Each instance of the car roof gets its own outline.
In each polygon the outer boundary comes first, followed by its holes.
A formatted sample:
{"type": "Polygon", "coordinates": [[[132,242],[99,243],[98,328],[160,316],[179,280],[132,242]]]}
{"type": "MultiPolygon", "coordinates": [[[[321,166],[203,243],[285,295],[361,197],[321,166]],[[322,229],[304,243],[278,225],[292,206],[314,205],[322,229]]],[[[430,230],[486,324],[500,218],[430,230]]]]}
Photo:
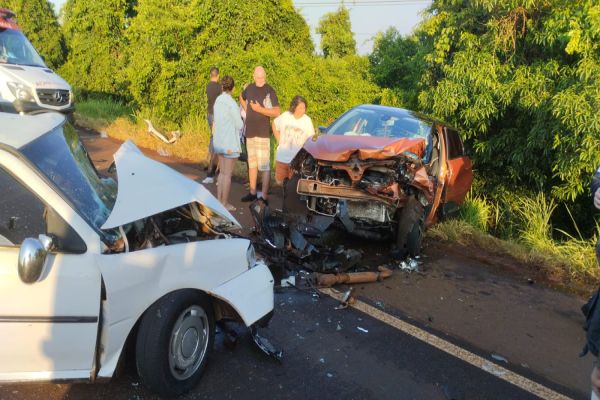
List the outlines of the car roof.
{"type": "Polygon", "coordinates": [[[65,119],[64,115],[54,112],[49,112],[32,115],[24,115],[0,112],[0,143],[18,149],[47,133],[63,123],[65,119]]]}

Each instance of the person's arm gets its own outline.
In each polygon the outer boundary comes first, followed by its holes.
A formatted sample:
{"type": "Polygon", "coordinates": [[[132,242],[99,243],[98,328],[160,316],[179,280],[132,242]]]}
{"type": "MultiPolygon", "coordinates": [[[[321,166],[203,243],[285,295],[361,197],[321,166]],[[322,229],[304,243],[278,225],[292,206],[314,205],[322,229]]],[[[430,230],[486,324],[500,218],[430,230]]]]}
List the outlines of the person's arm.
{"type": "Polygon", "coordinates": [[[232,101],[232,104],[230,108],[231,117],[233,120],[236,134],[239,133],[243,126],[243,122],[239,111],[239,108],[235,102],[236,101],[232,101]]]}
{"type": "Polygon", "coordinates": [[[277,120],[278,119],[274,120],[272,124],[272,128],[273,134],[276,140],[277,144],[279,144],[280,138],[280,132],[277,125],[277,120]]]}
{"type": "Polygon", "coordinates": [[[253,109],[252,110],[263,115],[271,118],[275,118],[279,116],[280,114],[280,110],[279,106],[274,107],[270,108],[266,108],[262,106],[257,102],[255,101],[251,101],[249,106],[253,109]]]}
{"type": "Polygon", "coordinates": [[[239,98],[240,104],[245,112],[247,112],[247,108],[246,93],[245,88],[241,93],[239,98]]]}

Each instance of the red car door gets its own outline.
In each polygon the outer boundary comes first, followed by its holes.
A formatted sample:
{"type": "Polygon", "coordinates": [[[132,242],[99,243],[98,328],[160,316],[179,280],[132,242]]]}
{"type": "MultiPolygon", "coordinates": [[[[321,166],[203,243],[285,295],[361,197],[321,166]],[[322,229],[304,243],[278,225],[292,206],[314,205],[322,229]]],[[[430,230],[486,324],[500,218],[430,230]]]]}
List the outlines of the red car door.
{"type": "Polygon", "coordinates": [[[449,128],[444,128],[444,139],[446,152],[447,166],[447,175],[444,195],[442,201],[444,204],[444,211],[452,212],[454,208],[457,210],[459,205],[462,204],[467,193],[470,189],[473,178],[472,161],[465,154],[463,144],[456,130],[449,128]]]}

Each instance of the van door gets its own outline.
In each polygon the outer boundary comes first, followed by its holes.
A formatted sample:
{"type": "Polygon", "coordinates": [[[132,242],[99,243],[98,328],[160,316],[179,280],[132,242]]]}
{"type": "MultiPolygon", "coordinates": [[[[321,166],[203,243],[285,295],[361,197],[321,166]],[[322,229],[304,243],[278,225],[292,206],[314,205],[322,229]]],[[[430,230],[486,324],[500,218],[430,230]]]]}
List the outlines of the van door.
{"type": "Polygon", "coordinates": [[[0,187],[2,191],[2,200],[0,204],[0,381],[60,380],[65,379],[89,379],[94,368],[101,290],[101,276],[92,256],[85,251],[85,243],[65,221],[17,179],[0,167],[0,187]],[[67,252],[60,249],[48,254],[41,277],[37,282],[26,284],[19,278],[18,263],[20,247],[25,238],[37,238],[39,234],[53,234],[47,231],[50,220],[55,221],[59,218],[62,223],[67,238],[76,242],[71,248],[80,250],[67,252]]]}

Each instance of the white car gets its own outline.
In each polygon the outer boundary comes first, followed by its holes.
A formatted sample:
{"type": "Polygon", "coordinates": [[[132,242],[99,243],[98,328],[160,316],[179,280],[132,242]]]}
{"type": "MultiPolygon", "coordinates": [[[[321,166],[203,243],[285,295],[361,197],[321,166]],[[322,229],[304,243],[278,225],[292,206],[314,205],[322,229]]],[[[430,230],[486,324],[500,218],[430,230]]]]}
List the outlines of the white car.
{"type": "Polygon", "coordinates": [[[161,395],[178,395],[191,389],[198,381],[213,345],[216,320],[235,319],[252,328],[269,321],[273,310],[273,277],[265,264],[256,259],[252,245],[245,239],[231,238],[222,227],[236,225],[237,221],[205,188],[164,165],[146,157],[131,143],[124,144],[115,155],[118,187],[113,179],[99,177],[73,127],[58,113],[47,113],[34,116],[0,113],[0,382],[31,381],[94,380],[112,377],[127,343],[131,342],[141,383],[161,395]]]}

